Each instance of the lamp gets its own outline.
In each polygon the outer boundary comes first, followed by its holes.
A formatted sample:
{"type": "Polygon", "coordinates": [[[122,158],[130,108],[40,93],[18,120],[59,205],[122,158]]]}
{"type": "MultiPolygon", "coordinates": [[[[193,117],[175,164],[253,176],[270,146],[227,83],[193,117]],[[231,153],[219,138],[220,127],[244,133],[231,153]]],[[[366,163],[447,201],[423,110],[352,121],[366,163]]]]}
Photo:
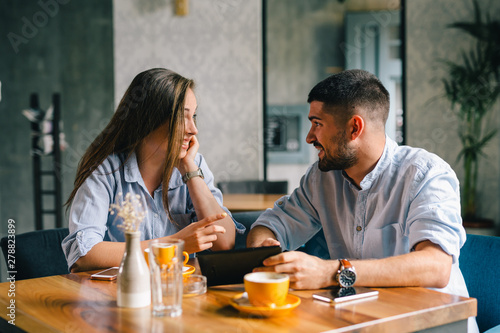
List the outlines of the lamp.
{"type": "Polygon", "coordinates": [[[189,4],[188,0],[175,0],[175,15],[180,16],[185,16],[188,14],[189,10],[189,4]]]}

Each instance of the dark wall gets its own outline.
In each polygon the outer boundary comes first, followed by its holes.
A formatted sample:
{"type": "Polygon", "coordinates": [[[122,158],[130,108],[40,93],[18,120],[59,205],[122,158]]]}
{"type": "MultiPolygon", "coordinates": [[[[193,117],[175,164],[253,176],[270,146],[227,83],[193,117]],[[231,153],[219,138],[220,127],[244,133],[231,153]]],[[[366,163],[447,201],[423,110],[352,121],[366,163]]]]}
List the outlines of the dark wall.
{"type": "MultiPolygon", "coordinates": [[[[0,76],[1,86],[0,116],[0,234],[6,235],[8,219],[15,219],[17,234],[34,229],[32,160],[30,154],[30,122],[20,113],[29,106],[30,93],[39,93],[41,109],[47,109],[51,103],[52,93],[61,93],[61,115],[68,148],[62,155],[62,171],[63,195],[64,201],[71,190],[77,164],[84,151],[96,133],[112,115],[114,90],[112,0],[42,0],[38,1],[18,0],[2,0],[0,4],[0,76]]],[[[55,227],[50,217],[46,219],[45,228],[55,227]]],[[[45,164],[51,161],[51,157],[43,157],[45,164]]],[[[48,196],[46,205],[53,204],[48,196]]],[[[65,218],[63,226],[68,226],[65,218]]]]}

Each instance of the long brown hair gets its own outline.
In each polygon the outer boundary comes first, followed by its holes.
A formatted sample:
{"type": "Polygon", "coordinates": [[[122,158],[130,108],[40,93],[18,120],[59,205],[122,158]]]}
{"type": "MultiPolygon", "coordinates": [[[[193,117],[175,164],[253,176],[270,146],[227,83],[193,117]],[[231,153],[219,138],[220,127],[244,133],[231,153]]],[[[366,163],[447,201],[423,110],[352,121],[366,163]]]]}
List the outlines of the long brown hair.
{"type": "Polygon", "coordinates": [[[186,94],[188,88],[194,89],[194,81],[186,78],[170,70],[161,68],[155,68],[140,73],[135,77],[122,98],[112,118],[106,127],[96,138],[88,148],[79,163],[73,189],[65,205],[69,208],[78,190],[86,180],[109,155],[116,153],[127,153],[127,161],[145,137],[162,125],[168,124],[169,137],[168,142],[168,153],[166,157],[162,180],[163,192],[162,199],[169,218],[173,222],[168,201],[168,184],[173,171],[179,161],[179,154],[184,134],[184,106],[186,94]]]}

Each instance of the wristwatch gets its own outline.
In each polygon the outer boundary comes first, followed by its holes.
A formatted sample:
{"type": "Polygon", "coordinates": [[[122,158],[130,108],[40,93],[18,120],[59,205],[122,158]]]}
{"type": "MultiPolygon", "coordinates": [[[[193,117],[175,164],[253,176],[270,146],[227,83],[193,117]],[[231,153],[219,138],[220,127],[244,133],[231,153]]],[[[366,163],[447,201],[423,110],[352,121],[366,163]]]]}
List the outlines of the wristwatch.
{"type": "Polygon", "coordinates": [[[196,171],[188,172],[182,177],[183,182],[186,183],[191,179],[195,177],[202,177],[200,178],[204,179],[204,176],[201,168],[198,168],[196,171]]]}
{"type": "Polygon", "coordinates": [[[340,265],[339,269],[337,272],[336,279],[339,285],[344,288],[353,286],[356,280],[356,273],[355,269],[350,262],[346,259],[339,259],[340,265]]]}

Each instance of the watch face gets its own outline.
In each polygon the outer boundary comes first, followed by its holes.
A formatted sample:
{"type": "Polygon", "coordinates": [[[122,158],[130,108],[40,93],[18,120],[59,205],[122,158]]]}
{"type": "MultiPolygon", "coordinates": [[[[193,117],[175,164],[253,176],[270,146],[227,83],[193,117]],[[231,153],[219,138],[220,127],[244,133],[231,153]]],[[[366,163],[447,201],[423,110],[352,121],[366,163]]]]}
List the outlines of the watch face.
{"type": "Polygon", "coordinates": [[[353,285],[356,279],[356,274],[353,270],[347,269],[343,269],[339,275],[339,284],[344,287],[349,287],[353,285]]]}
{"type": "Polygon", "coordinates": [[[343,287],[339,288],[337,293],[338,297],[343,297],[353,295],[357,294],[356,293],[356,289],[353,287],[343,287]]]}

